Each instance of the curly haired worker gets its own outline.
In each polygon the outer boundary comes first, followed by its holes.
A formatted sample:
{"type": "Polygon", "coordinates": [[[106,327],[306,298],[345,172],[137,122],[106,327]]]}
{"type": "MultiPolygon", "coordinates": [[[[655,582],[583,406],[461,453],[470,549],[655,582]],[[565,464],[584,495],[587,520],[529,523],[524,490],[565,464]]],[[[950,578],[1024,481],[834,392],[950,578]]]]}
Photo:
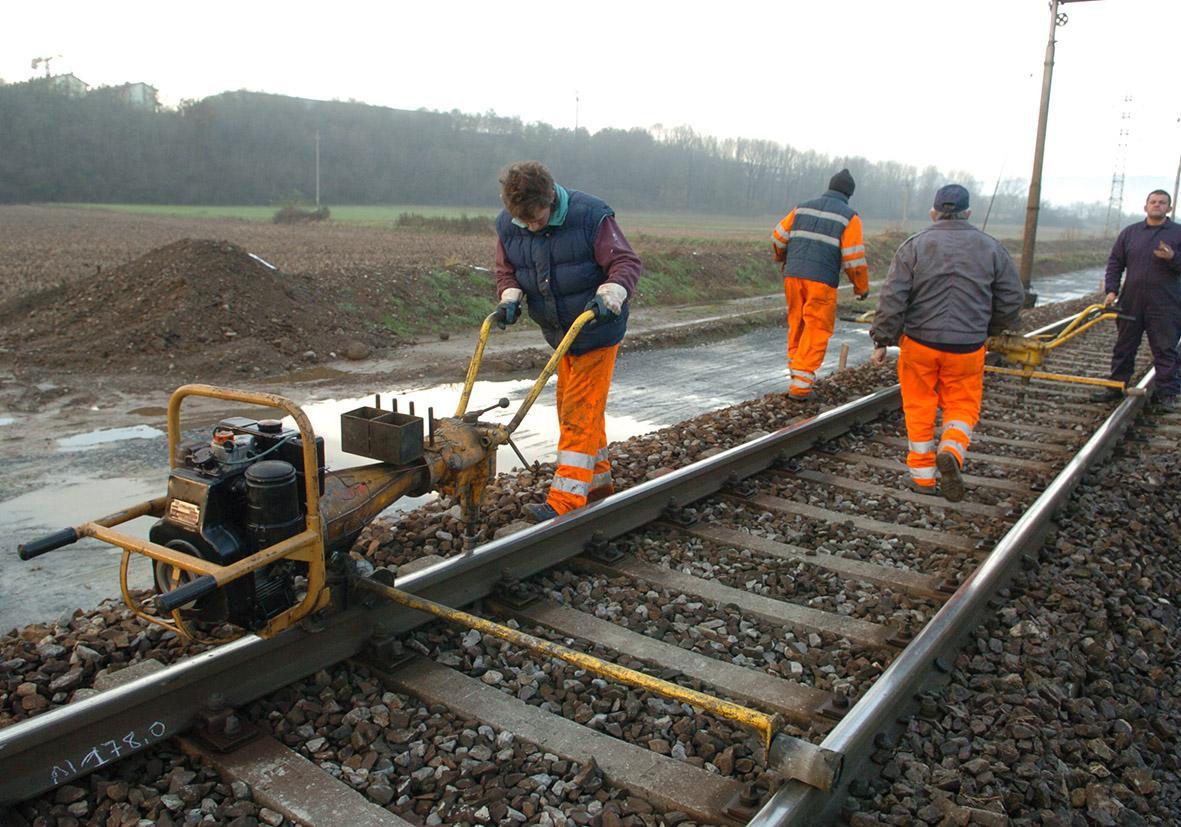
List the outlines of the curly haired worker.
{"type": "Polygon", "coordinates": [[[558,366],[556,397],[560,430],[556,471],[545,503],[526,504],[526,516],[535,521],[551,519],[609,495],[614,491],[606,445],[605,409],[617,353],[627,327],[628,302],[642,271],[641,263],[616,222],[613,209],[597,197],[560,186],[541,162],[527,161],[506,166],[499,179],[504,208],[497,219],[496,285],[500,301],[497,312],[500,322],[513,325],[519,316],[522,298],[550,346],[555,348],[576,318],[586,309],[594,309],[597,320],[583,328],[558,366]]]}

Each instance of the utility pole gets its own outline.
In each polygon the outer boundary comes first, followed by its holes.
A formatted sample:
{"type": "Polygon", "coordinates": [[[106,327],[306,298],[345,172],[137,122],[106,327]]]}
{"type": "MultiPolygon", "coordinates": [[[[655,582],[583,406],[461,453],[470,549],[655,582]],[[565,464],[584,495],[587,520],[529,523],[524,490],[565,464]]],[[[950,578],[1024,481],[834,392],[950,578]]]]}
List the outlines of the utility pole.
{"type": "Polygon", "coordinates": [[[315,134],[315,200],[317,211],[320,207],[320,133],[318,129],[315,134]]]}
{"type": "MultiPolygon", "coordinates": [[[[1173,191],[1171,195],[1171,220],[1175,220],[1178,195],[1178,189],[1181,184],[1181,157],[1179,157],[1177,173],[1175,177],[1175,181],[1173,191]]],[[[1178,118],[1178,123],[1181,124],[1181,118],[1178,118]]]]}
{"type": "Polygon", "coordinates": [[[1041,194],[1041,180],[1055,47],[1055,31],[1058,26],[1066,25],[1068,19],[1065,13],[1059,13],[1059,5],[1071,2],[1085,2],[1089,0],[1050,0],[1050,27],[1045,56],[1042,89],[1034,157],[1028,197],[1020,267],[1020,279],[1025,291],[1025,307],[1033,307],[1037,298],[1031,287],[1031,279],[1041,194]]]}

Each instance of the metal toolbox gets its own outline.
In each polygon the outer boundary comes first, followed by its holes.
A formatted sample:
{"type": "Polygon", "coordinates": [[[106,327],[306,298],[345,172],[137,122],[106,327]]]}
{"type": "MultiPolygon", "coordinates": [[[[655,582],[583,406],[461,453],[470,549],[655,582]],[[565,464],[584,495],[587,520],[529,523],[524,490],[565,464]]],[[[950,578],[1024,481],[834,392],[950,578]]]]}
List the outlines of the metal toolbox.
{"type": "Polygon", "coordinates": [[[341,447],[344,452],[366,457],[393,464],[408,464],[420,458],[423,453],[423,419],[419,417],[368,406],[364,406],[341,414],[341,447]]]}

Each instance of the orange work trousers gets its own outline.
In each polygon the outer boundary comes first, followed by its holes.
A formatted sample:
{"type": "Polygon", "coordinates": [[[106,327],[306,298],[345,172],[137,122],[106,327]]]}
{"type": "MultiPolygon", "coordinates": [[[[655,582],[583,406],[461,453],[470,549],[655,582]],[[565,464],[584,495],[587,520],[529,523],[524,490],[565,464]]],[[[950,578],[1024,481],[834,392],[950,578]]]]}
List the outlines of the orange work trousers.
{"type": "Polygon", "coordinates": [[[557,371],[556,401],[560,430],[556,471],[546,502],[559,514],[563,514],[614,493],[605,429],[605,410],[619,344],[576,355],[568,354],[561,359],[557,371]]]}
{"type": "Polygon", "coordinates": [[[950,452],[962,469],[974,429],[978,422],[982,400],[985,348],[967,353],[951,353],[930,348],[903,335],[900,342],[900,354],[897,367],[908,438],[907,462],[912,480],[917,486],[934,488],[936,484],[936,452],[950,452]],[[935,440],[936,417],[941,408],[943,421],[942,434],[937,446],[935,440]]]}
{"type": "Polygon", "coordinates": [[[788,276],[783,280],[788,314],[787,357],[790,375],[789,396],[796,398],[806,398],[810,395],[817,371],[823,362],[829,340],[834,330],[837,302],[837,289],[826,284],[808,279],[788,276]]]}

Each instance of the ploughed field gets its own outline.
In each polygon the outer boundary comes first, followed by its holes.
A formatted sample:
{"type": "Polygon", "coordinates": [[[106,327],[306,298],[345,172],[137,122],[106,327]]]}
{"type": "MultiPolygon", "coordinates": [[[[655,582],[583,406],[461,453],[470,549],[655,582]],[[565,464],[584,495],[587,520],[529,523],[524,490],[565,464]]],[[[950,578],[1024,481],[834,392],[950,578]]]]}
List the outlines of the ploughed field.
{"type": "MultiPolygon", "coordinates": [[[[0,205],[0,369],[31,385],[66,374],[114,378],[116,384],[137,376],[225,384],[246,376],[265,378],[288,374],[312,364],[380,356],[412,342],[475,330],[494,304],[494,235],[490,232],[465,233],[443,221],[420,228],[337,222],[286,225],[231,219],[194,219],[74,207],[0,205]]],[[[780,277],[770,255],[769,230],[762,219],[751,218],[745,236],[704,223],[699,233],[688,215],[675,228],[622,217],[621,222],[646,266],[632,305],[638,311],[779,293],[780,277]]],[[[1039,248],[1035,276],[1096,265],[1105,259],[1104,241],[1045,241],[1039,248]]],[[[891,255],[905,233],[891,230],[866,239],[872,281],[884,278],[891,255]]]]}
{"type": "MultiPolygon", "coordinates": [[[[188,381],[222,381],[243,374],[274,376],[308,365],[338,359],[362,359],[420,339],[475,328],[495,304],[493,234],[341,223],[282,225],[236,220],[191,219],[52,206],[0,206],[0,366],[21,373],[44,371],[183,376],[188,381]]],[[[649,276],[634,299],[652,305],[770,293],[779,280],[764,244],[723,238],[692,241],[637,235],[632,241],[649,265],[649,276]]]]}

